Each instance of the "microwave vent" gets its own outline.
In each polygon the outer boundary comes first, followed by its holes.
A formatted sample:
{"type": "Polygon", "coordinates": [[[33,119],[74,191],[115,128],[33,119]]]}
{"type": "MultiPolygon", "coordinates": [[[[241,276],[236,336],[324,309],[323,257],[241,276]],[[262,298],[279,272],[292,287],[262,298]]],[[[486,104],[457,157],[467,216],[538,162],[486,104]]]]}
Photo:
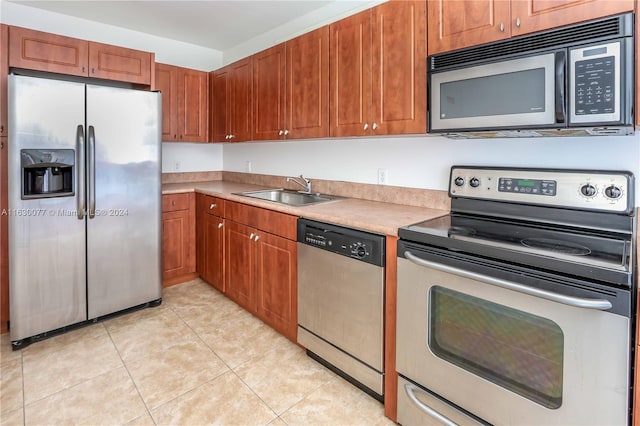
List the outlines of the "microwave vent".
{"type": "Polygon", "coordinates": [[[524,53],[541,49],[558,48],[578,44],[582,42],[589,42],[616,37],[633,36],[633,18],[631,13],[569,26],[497,42],[440,54],[429,57],[429,71],[435,71],[462,66],[467,66],[477,61],[486,61],[487,57],[496,58],[513,55],[520,55],[524,53]]]}

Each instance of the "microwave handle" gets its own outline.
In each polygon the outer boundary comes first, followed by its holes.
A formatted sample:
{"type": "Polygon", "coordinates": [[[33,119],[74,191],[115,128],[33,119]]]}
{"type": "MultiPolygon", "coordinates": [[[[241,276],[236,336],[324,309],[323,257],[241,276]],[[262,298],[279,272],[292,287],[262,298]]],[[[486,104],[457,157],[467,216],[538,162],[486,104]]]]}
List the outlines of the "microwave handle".
{"type": "Polygon", "coordinates": [[[555,52],[555,115],[556,123],[566,123],[566,89],[565,85],[566,79],[566,50],[555,52]]]}

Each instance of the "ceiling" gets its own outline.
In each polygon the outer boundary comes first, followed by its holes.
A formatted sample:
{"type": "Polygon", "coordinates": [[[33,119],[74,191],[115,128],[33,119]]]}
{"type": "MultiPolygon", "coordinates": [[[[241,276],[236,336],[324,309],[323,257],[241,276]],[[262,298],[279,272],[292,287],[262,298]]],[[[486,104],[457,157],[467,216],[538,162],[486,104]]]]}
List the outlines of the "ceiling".
{"type": "Polygon", "coordinates": [[[112,25],[222,51],[235,47],[253,38],[322,8],[331,7],[339,13],[362,7],[368,0],[221,0],[195,1],[75,1],[7,0],[15,3],[98,22],[112,25]]]}

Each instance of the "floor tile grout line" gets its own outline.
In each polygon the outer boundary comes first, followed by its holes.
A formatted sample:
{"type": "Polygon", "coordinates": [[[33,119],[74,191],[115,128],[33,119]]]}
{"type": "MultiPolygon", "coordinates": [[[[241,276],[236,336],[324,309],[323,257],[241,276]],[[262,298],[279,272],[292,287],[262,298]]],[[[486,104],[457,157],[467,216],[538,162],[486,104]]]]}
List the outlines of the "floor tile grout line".
{"type": "MultiPolygon", "coordinates": [[[[138,395],[144,406],[147,413],[151,419],[154,425],[158,425],[157,424],[151,413],[146,401],[143,397],[138,386],[133,377],[124,359],[108,328],[105,326],[106,331],[121,361],[126,372],[134,386],[138,395]]],[[[135,420],[135,418],[130,420],[131,421],[135,420]]]]}

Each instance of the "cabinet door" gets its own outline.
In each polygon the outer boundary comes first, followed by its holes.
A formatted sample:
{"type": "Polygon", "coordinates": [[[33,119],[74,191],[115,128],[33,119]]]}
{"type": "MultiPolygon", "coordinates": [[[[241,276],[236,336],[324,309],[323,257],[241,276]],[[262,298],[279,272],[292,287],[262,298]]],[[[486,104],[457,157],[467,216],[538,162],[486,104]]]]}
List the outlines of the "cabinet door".
{"type": "Polygon", "coordinates": [[[297,246],[296,242],[274,235],[258,231],[257,252],[257,314],[261,319],[295,343],[297,335],[297,246]]]}
{"type": "Polygon", "coordinates": [[[155,64],[156,72],[156,87],[162,94],[162,141],[177,141],[177,123],[178,119],[177,102],[177,68],[173,66],[157,63],[155,64]]]}
{"type": "Polygon", "coordinates": [[[168,212],[162,214],[162,246],[163,278],[164,280],[187,274],[193,272],[190,249],[191,240],[190,236],[191,224],[190,212],[187,210],[180,210],[176,211],[168,212]]]}
{"type": "Polygon", "coordinates": [[[371,124],[371,11],[367,10],[330,25],[330,133],[331,137],[344,136],[354,136],[366,134],[371,124]]]}
{"type": "Polygon", "coordinates": [[[97,78],[147,85],[151,85],[151,54],[147,52],[94,42],[89,42],[89,76],[97,78]]]}
{"type": "Polygon", "coordinates": [[[431,0],[427,2],[428,12],[428,55],[509,38],[511,35],[511,2],[507,0],[461,0],[457,1],[441,0],[431,0]]]}
{"type": "Polygon", "coordinates": [[[0,333],[4,333],[8,331],[9,314],[9,280],[8,271],[9,267],[8,258],[8,214],[1,214],[8,208],[7,167],[7,153],[8,149],[7,144],[7,137],[0,136],[0,333]]]}
{"type": "Polygon", "coordinates": [[[513,36],[544,30],[616,14],[633,11],[634,5],[634,0],[519,0],[514,0],[511,5],[512,9],[511,18],[513,36]]]}
{"type": "Polygon", "coordinates": [[[8,26],[0,23],[0,136],[8,136],[8,128],[7,121],[8,123],[7,110],[8,106],[7,101],[7,85],[8,63],[8,26]]]}
{"type": "Polygon", "coordinates": [[[205,256],[204,260],[204,274],[203,279],[215,288],[224,293],[225,292],[224,279],[224,219],[216,216],[209,215],[205,215],[204,224],[204,252],[205,256]]]}
{"type": "Polygon", "coordinates": [[[287,93],[285,130],[288,132],[287,139],[329,137],[329,107],[328,103],[329,91],[329,26],[321,28],[286,42],[286,62],[287,66],[286,79],[287,93]]]}
{"type": "Polygon", "coordinates": [[[230,83],[230,69],[226,67],[215,72],[211,73],[210,82],[211,91],[210,104],[211,136],[212,142],[228,142],[227,138],[230,133],[229,99],[230,83]]]}
{"type": "Polygon", "coordinates": [[[224,243],[225,269],[224,280],[226,293],[230,298],[250,312],[255,312],[255,303],[256,299],[255,292],[255,253],[256,245],[253,239],[257,230],[229,220],[226,220],[224,228],[225,230],[224,243]]]}
{"type": "Polygon", "coordinates": [[[285,65],[286,57],[285,44],[280,44],[254,55],[253,60],[253,88],[254,92],[253,109],[253,140],[275,140],[283,137],[285,128],[285,75],[286,69],[285,65]]]}
{"type": "Polygon", "coordinates": [[[252,75],[252,57],[249,57],[230,65],[232,75],[229,99],[230,104],[229,108],[230,120],[230,137],[229,141],[234,142],[247,141],[252,139],[252,126],[253,122],[252,117],[253,106],[252,75]]]}
{"type": "Polygon", "coordinates": [[[9,30],[9,66],[13,67],[80,76],[88,76],[88,65],[89,43],[83,40],[36,31],[24,28],[11,26],[9,30]]]}
{"type": "Polygon", "coordinates": [[[179,141],[190,142],[207,142],[208,113],[207,109],[208,103],[208,74],[204,72],[180,67],[178,75],[178,137],[179,141]]]}
{"type": "Polygon", "coordinates": [[[373,9],[372,80],[372,121],[371,128],[375,134],[396,134],[427,133],[426,73],[426,1],[391,1],[373,9]]]}

